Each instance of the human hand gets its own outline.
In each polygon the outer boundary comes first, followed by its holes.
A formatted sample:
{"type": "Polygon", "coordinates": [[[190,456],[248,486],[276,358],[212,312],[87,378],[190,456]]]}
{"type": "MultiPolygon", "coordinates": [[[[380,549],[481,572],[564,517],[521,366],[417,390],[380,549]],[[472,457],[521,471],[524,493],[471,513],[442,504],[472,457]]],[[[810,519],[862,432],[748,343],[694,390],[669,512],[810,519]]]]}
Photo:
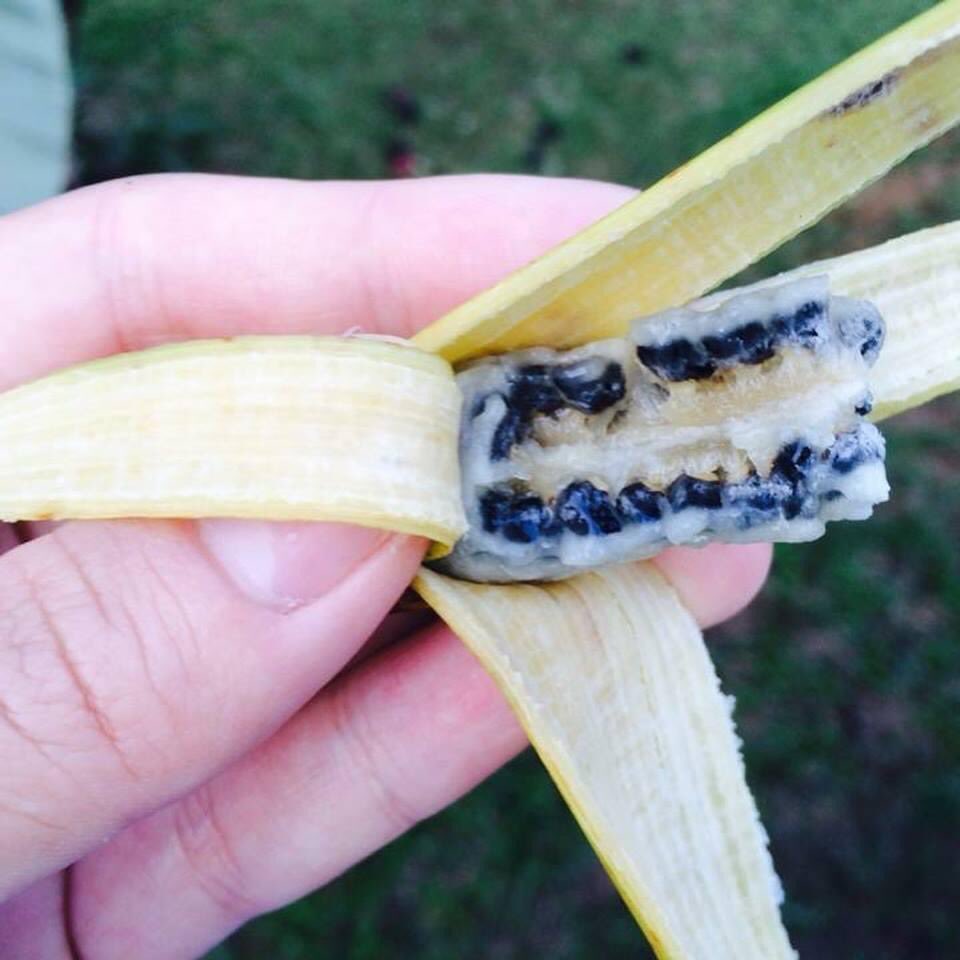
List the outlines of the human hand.
{"type": "MultiPolygon", "coordinates": [[[[119,521],[68,523],[52,529],[0,527],[0,942],[2,958],[169,958],[197,956],[244,921],[316,888],[465,792],[522,748],[524,736],[490,680],[446,628],[434,621],[383,647],[368,642],[412,578],[426,548],[423,540],[334,524],[119,521]]],[[[405,336],[628,198],[628,190],[598,183],[505,177],[461,177],[391,183],[304,183],[197,176],[166,176],[123,181],[78,192],[0,220],[0,388],[5,389],[70,363],[174,339],[253,333],[339,333],[351,328],[405,336]]],[[[658,560],[703,626],[723,620],[749,600],[766,574],[768,546],[670,550],[658,560]]]]}

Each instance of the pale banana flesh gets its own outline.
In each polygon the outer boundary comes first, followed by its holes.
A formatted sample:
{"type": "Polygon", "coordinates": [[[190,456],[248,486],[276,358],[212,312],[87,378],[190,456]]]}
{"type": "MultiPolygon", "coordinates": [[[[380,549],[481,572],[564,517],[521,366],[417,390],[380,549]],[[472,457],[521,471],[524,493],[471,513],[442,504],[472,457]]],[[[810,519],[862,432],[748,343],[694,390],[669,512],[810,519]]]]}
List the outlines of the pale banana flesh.
{"type": "Polygon", "coordinates": [[[708,542],[804,542],[822,536],[829,521],[868,519],[875,505],[888,499],[883,438],[875,425],[863,422],[872,407],[867,378],[884,342],[884,321],[872,302],[830,295],[827,276],[803,277],[726,298],[706,309],[702,301],[635,321],[629,337],[600,340],[563,352],[540,347],[470,361],[456,378],[464,398],[460,434],[461,485],[469,529],[436,570],[476,582],[545,581],[656,555],[669,545],[702,545],[708,542]]]}
{"type": "MultiPolygon", "coordinates": [[[[423,535],[448,548],[464,530],[457,483],[456,438],[459,399],[449,366],[437,356],[359,338],[243,338],[163,348],[71,370],[0,396],[0,431],[6,455],[0,478],[0,516],[6,519],[134,516],[255,516],[267,519],[338,519],[423,535]]],[[[649,567],[638,563],[547,586],[479,586],[423,573],[417,588],[457,630],[498,682],[660,957],[765,960],[793,955],[778,915],[779,890],[743,771],[729,712],[697,630],[672,591],[649,567]]],[[[622,333],[630,320],[698,297],[785,240],[960,118],[960,0],[940,4],[784,101],[611,216],[423,331],[415,344],[450,361],[536,344],[560,348],[622,333]]],[[[871,378],[878,417],[909,408],[960,385],[960,224],[952,224],[802,269],[829,275],[833,292],[874,301],[887,321],[888,344],[871,378]]]]}

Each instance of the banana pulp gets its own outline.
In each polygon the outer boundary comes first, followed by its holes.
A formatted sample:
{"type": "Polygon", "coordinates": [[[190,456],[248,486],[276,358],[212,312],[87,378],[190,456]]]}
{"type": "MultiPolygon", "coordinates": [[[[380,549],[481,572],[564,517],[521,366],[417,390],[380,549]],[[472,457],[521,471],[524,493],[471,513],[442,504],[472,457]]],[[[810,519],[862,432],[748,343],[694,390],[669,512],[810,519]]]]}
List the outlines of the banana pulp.
{"type": "MultiPolygon", "coordinates": [[[[255,516],[267,519],[337,519],[423,535],[448,550],[467,529],[458,480],[459,393],[450,364],[510,350],[540,347],[563,349],[624,334],[631,320],[690,302],[784,241],[960,118],[960,0],[941,3],[795,94],[598,224],[458,309],[414,338],[420,350],[358,338],[246,338],[161,348],[74,369],[0,395],[0,429],[6,456],[0,475],[0,517],[7,519],[134,516],[255,516]]],[[[642,562],[540,586],[472,584],[424,571],[416,586],[461,635],[512,702],[533,743],[661,959],[760,960],[794,956],[779,917],[780,892],[743,770],[730,714],[697,629],[668,584],[642,562]]],[[[887,343],[867,378],[876,420],[960,386],[960,225],[952,224],[802,269],[772,282],[825,275],[832,295],[870,301],[886,321],[887,343]]]]}
{"type": "Polygon", "coordinates": [[[475,581],[552,580],[618,562],[650,557],[671,544],[812,540],[823,534],[827,520],[866,519],[889,492],[884,469],[884,440],[875,426],[863,420],[873,407],[867,377],[885,339],[882,317],[870,302],[830,295],[827,277],[820,275],[735,294],[705,307],[695,304],[636,321],[627,338],[603,340],[564,352],[537,347],[474,361],[456,377],[464,398],[460,435],[461,485],[470,528],[436,569],[475,581]]]}

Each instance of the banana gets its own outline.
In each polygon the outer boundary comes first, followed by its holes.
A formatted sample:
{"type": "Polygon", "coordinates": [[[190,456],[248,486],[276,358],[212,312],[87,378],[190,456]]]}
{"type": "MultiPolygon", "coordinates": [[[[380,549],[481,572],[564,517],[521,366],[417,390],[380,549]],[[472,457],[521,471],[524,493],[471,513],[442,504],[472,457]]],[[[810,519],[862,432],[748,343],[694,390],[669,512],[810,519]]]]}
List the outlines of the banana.
{"type": "MultiPolygon", "coordinates": [[[[509,351],[540,348],[562,350],[625,335],[630,323],[690,303],[781,243],[960,119],[960,0],[947,0],[783,101],[610,216],[424,330],[407,346],[365,338],[243,338],[176,345],[79,366],[0,395],[0,517],[7,519],[137,516],[244,516],[268,519],[337,519],[425,536],[447,552],[467,531],[457,451],[462,400],[451,365],[509,351]]],[[[794,956],[779,916],[781,894],[744,773],[730,713],[696,626],[669,586],[648,564],[633,563],[550,584],[497,586],[454,580],[424,568],[415,586],[464,639],[502,689],[661,959],[762,960],[794,956]]],[[[830,295],[872,303],[886,322],[886,345],[865,375],[876,421],[960,386],[960,224],[950,224],[801,269],[744,290],[715,293],[696,308],[721,311],[731,297],[764,298],[772,287],[826,278],[830,295]]],[[[636,342],[657,365],[661,319],[637,322],[636,342]]]]}
{"type": "Polygon", "coordinates": [[[823,534],[827,520],[869,518],[874,505],[888,499],[884,440],[875,426],[863,420],[873,407],[867,379],[885,338],[883,319],[871,302],[830,295],[827,276],[813,276],[739,293],[705,306],[697,303],[636,321],[627,338],[602,340],[563,353],[540,347],[474,361],[456,377],[464,398],[460,435],[461,482],[470,528],[438,569],[469,580],[499,582],[558,579],[598,567],[654,555],[670,544],[812,540],[823,534]]]}
{"type": "MultiPolygon", "coordinates": [[[[79,365],[0,394],[0,431],[6,455],[0,467],[0,520],[138,517],[240,516],[268,519],[339,520],[424,536],[449,549],[466,530],[457,451],[462,401],[453,370],[445,360],[416,348],[370,337],[251,337],[178,343],[79,365]]],[[[878,420],[960,387],[960,221],[917,232],[869,249],[812,264],[751,286],[722,292],[700,302],[711,307],[733,296],[812,277],[825,277],[833,293],[872,302],[885,319],[884,347],[866,379],[875,406],[870,418],[878,420]]]]}

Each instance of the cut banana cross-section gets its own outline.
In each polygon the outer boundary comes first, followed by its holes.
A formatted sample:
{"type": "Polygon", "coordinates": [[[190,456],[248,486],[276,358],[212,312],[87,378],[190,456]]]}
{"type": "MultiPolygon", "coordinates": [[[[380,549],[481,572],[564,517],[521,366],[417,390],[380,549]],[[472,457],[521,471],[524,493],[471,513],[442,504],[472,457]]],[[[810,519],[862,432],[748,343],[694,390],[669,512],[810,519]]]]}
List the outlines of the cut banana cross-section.
{"type": "Polygon", "coordinates": [[[602,341],[563,353],[539,347],[475,362],[457,376],[464,398],[460,444],[463,493],[470,529],[439,568],[457,576],[484,581],[554,579],[612,563],[650,556],[671,544],[700,544],[708,541],[809,540],[823,534],[825,520],[866,518],[887,495],[883,438],[864,418],[872,408],[867,376],[885,338],[882,317],[869,302],[829,296],[828,278],[819,275],[732,296],[705,308],[695,305],[637,321],[628,338],[602,341]]]}

